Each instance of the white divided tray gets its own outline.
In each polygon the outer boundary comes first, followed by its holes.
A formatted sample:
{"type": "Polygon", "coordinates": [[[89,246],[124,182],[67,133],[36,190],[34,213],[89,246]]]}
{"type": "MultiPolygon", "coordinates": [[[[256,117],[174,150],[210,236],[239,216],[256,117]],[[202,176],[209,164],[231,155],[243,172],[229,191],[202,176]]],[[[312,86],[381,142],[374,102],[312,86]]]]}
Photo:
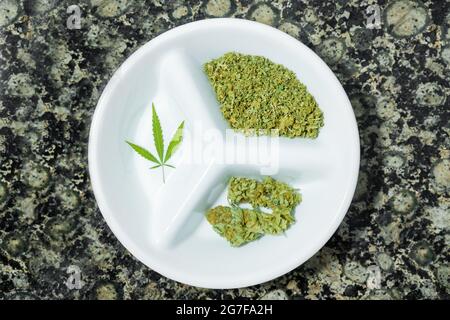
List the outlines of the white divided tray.
{"type": "Polygon", "coordinates": [[[207,288],[229,288],[249,286],[270,280],[295,268],[315,254],[333,234],[342,220],[350,204],[356,184],[359,165],[359,138],[354,115],[348,99],[338,80],[322,60],[300,42],[277,29],[254,22],[235,19],[212,19],[191,23],[171,30],[157,37],[135,52],[117,71],[105,89],[98,103],[92,122],[89,145],[89,168],[94,192],[101,212],[115,235],[133,255],[151,268],[165,276],[184,283],[207,288]],[[227,182],[230,176],[258,177],[262,164],[251,161],[228,165],[212,157],[206,161],[194,162],[189,155],[199,154],[187,149],[206,137],[195,133],[195,127],[212,128],[224,133],[228,126],[221,113],[212,88],[203,70],[203,64],[230,51],[264,56],[293,70],[316,99],[324,115],[324,125],[317,139],[294,138],[280,138],[278,143],[279,157],[279,170],[272,177],[286,182],[300,190],[303,200],[295,212],[296,223],[282,236],[267,236],[238,248],[232,247],[214,231],[205,218],[205,210],[219,204],[226,204],[227,182]],[[161,122],[166,146],[181,121],[185,121],[185,140],[169,162],[177,169],[166,168],[166,183],[162,183],[161,169],[150,170],[151,163],[138,156],[124,141],[128,140],[156,153],[153,145],[151,105],[153,101],[161,122]]]}

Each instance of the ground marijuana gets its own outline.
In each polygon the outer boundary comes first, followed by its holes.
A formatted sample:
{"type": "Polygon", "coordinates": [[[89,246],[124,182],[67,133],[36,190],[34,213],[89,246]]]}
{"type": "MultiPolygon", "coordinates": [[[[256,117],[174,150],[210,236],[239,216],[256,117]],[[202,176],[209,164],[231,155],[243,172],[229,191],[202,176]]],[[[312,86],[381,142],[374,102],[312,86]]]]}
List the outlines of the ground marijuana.
{"type": "Polygon", "coordinates": [[[289,137],[301,137],[316,138],[323,123],[323,115],[314,98],[303,84],[297,79],[296,74],[282,65],[273,62],[263,57],[231,52],[204,64],[204,70],[215,91],[217,99],[221,105],[223,115],[233,129],[249,134],[265,135],[272,134],[271,130],[278,130],[278,135],[289,137]]]}
{"type": "Polygon", "coordinates": [[[218,206],[209,210],[206,214],[208,222],[212,225],[214,230],[229,241],[232,246],[240,246],[246,243],[257,239],[266,234],[278,235],[285,231],[296,220],[292,214],[293,209],[301,202],[301,195],[294,189],[287,184],[268,177],[261,182],[253,179],[240,177],[231,177],[228,189],[228,199],[231,206],[218,206]],[[240,208],[244,204],[249,204],[253,209],[240,208]],[[261,208],[270,209],[270,213],[263,212],[261,208]]]}

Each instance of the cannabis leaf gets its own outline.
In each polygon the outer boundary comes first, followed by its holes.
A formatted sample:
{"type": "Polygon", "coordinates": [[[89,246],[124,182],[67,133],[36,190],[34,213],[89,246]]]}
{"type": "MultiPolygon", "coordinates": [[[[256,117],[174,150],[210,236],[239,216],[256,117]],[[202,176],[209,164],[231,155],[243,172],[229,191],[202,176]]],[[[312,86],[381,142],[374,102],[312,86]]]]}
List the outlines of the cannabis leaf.
{"type": "Polygon", "coordinates": [[[143,157],[148,160],[159,164],[160,162],[153,154],[144,148],[132,143],[128,141],[125,142],[130,145],[137,153],[143,157]]]}
{"type": "Polygon", "coordinates": [[[179,126],[176,131],[172,139],[169,144],[164,160],[164,162],[168,161],[174,152],[175,152],[182,140],[182,137],[184,125],[184,120],[179,126]]]}
{"type": "Polygon", "coordinates": [[[162,162],[164,151],[164,143],[162,129],[161,127],[159,118],[156,112],[154,104],[152,102],[152,126],[154,142],[159,158],[162,162]]]}
{"type": "Polygon", "coordinates": [[[183,135],[184,121],[180,124],[170,142],[167,150],[164,155],[164,141],[163,134],[159,118],[156,112],[155,106],[152,102],[152,129],[153,137],[155,148],[157,152],[158,158],[151,153],[151,152],[144,148],[128,141],[125,142],[132,147],[134,151],[144,158],[156,164],[149,169],[155,169],[161,167],[163,176],[163,181],[165,184],[165,174],[164,167],[176,168],[166,162],[171,158],[171,157],[177,149],[182,141],[183,135]]]}

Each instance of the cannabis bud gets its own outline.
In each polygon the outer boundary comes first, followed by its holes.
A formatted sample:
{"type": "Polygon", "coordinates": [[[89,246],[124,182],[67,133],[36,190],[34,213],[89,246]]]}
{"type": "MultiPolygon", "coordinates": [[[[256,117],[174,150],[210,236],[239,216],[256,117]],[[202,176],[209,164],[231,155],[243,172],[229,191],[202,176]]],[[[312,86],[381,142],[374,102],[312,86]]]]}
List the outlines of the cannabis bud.
{"type": "Polygon", "coordinates": [[[301,202],[301,195],[294,189],[287,184],[269,177],[265,178],[262,182],[252,179],[240,177],[232,177],[229,184],[228,197],[231,207],[219,206],[208,210],[206,216],[208,221],[216,232],[229,241],[232,246],[240,246],[246,243],[257,239],[266,234],[278,235],[284,232],[296,220],[292,214],[293,209],[301,202]],[[245,209],[238,206],[243,203],[252,205],[252,209],[245,209]],[[261,210],[262,208],[269,209],[272,213],[266,213],[261,210]]]}

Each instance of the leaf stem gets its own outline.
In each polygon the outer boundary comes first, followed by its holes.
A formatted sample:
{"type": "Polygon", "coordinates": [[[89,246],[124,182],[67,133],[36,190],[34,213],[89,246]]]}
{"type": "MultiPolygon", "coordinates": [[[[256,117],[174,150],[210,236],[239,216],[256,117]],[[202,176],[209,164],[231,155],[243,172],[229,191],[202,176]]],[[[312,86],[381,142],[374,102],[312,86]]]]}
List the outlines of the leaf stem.
{"type": "Polygon", "coordinates": [[[162,167],[163,183],[165,183],[165,177],[164,164],[160,167],[162,167]]]}

